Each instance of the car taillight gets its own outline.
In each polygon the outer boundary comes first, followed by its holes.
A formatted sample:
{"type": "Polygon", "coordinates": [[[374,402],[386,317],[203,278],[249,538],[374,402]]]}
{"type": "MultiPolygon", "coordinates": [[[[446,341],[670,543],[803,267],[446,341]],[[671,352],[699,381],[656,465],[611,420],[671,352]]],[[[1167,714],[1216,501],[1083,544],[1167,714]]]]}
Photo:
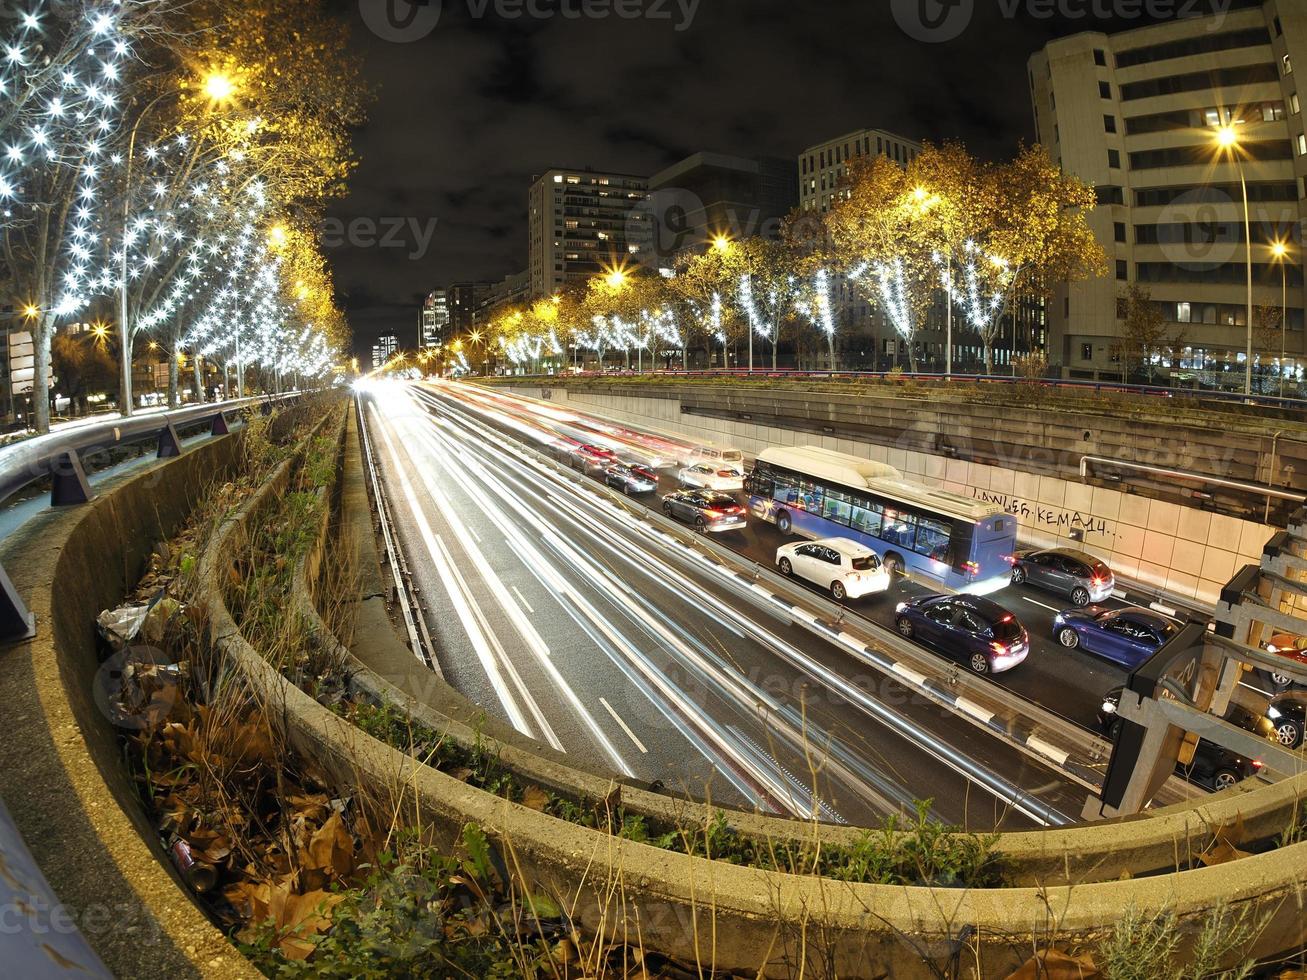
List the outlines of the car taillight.
{"type": "Polygon", "coordinates": [[[1105,584],[1106,580],[1100,577],[1096,577],[1092,580],[1092,584],[1096,587],[1100,587],[1105,584]]]}
{"type": "Polygon", "coordinates": [[[717,518],[723,516],[723,512],[716,510],[705,510],[704,512],[705,516],[712,518],[717,518]]]}
{"type": "Polygon", "coordinates": [[[1015,565],[1018,559],[1015,555],[1007,555],[1003,557],[1006,562],[1011,565],[1015,565]]]}
{"type": "Polygon", "coordinates": [[[997,642],[991,642],[991,648],[997,655],[1003,655],[1007,653],[1009,649],[1004,644],[997,642]]]}
{"type": "Polygon", "coordinates": [[[1253,760],[1251,764],[1254,770],[1260,770],[1264,767],[1264,763],[1259,760],[1253,760]]]}
{"type": "Polygon", "coordinates": [[[968,561],[964,563],[963,569],[969,574],[975,575],[979,573],[980,567],[978,563],[974,561],[968,561]]]}

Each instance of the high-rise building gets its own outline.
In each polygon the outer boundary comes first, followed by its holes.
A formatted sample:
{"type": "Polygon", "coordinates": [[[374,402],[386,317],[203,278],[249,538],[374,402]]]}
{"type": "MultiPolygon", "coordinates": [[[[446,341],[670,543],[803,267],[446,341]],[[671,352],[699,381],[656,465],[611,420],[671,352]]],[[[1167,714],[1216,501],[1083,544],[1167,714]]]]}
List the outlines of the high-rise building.
{"type": "Polygon", "coordinates": [[[808,147],[799,156],[799,191],[800,207],[806,211],[827,212],[834,200],[840,184],[850,164],[862,159],[883,155],[904,167],[921,152],[922,146],[919,142],[883,130],[863,129],[808,147]]]}
{"type": "Polygon", "coordinates": [[[393,357],[398,349],[398,340],[395,334],[387,333],[378,337],[372,348],[372,365],[374,369],[379,369],[393,357]]]}
{"type": "Polygon", "coordinates": [[[519,273],[509,275],[499,282],[491,284],[480,293],[477,306],[471,315],[472,327],[481,328],[493,321],[498,314],[508,307],[526,302],[531,296],[531,277],[529,272],[525,270],[519,273]]]}
{"type": "Polygon", "coordinates": [[[629,175],[581,170],[552,169],[534,178],[529,197],[529,288],[532,298],[548,296],[569,282],[588,280],[606,270],[640,262],[650,243],[651,229],[643,206],[648,190],[647,178],[629,175]]]}
{"type": "Polygon", "coordinates": [[[774,158],[748,158],[700,151],[650,178],[646,208],[651,220],[650,248],[643,260],[651,266],[670,264],[679,253],[704,249],[719,235],[732,240],[757,236],[778,238],[782,221],[798,204],[798,171],[793,161],[774,158]]]}
{"type": "Polygon", "coordinates": [[[465,334],[472,329],[474,314],[481,300],[492,287],[492,283],[478,282],[463,282],[454,284],[448,287],[447,306],[449,312],[451,332],[455,335],[465,334]]]}
{"type": "Polygon", "coordinates": [[[442,288],[431,291],[423,303],[419,341],[419,349],[428,349],[437,347],[448,341],[450,337],[451,316],[449,291],[442,288]]]}
{"type": "Polygon", "coordinates": [[[1052,42],[1029,60],[1030,83],[1039,138],[1065,170],[1096,186],[1099,204],[1089,220],[1111,260],[1107,278],[1058,287],[1049,305],[1050,359],[1078,378],[1121,373],[1122,295],[1132,283],[1148,290],[1172,336],[1182,340],[1165,360],[1172,369],[1197,373],[1206,381],[1242,388],[1249,334],[1246,232],[1242,181],[1246,178],[1252,246],[1255,368],[1269,375],[1277,369],[1283,342],[1291,370],[1304,354],[1304,256],[1297,230],[1304,215],[1307,145],[1298,80],[1307,64],[1307,6],[1296,0],[1277,0],[1220,15],[1180,20],[1114,34],[1085,33],[1052,42]],[[1287,289],[1287,328],[1281,333],[1279,312],[1287,289]],[[1279,241],[1289,246],[1283,256],[1276,254],[1279,241]],[[1221,147],[1222,133],[1236,145],[1221,147]]]}

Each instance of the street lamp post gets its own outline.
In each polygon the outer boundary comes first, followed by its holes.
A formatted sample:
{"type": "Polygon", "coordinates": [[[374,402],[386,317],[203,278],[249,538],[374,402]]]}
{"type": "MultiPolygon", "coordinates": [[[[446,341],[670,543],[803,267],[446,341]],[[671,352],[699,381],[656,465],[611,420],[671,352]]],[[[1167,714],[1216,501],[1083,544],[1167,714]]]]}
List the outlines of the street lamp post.
{"type": "Polygon", "coordinates": [[[1276,242],[1272,248],[1273,254],[1279,263],[1282,275],[1282,308],[1281,353],[1279,365],[1280,380],[1279,385],[1279,397],[1284,398],[1284,383],[1287,342],[1287,266],[1286,262],[1288,252],[1287,245],[1283,242],[1276,242]]]}
{"type": "Polygon", "coordinates": [[[1216,140],[1219,147],[1227,151],[1236,164],[1239,173],[1243,202],[1246,248],[1247,293],[1246,336],[1245,395],[1252,394],[1253,333],[1253,268],[1250,209],[1246,176],[1242,161],[1238,154],[1239,146],[1238,133],[1232,124],[1227,124],[1217,131],[1216,140]]]}

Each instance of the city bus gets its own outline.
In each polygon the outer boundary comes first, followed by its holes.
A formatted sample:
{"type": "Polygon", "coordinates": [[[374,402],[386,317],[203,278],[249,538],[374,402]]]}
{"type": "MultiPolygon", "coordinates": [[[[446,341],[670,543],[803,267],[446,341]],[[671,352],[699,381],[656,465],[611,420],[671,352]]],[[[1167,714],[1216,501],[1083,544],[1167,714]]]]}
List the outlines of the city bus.
{"type": "Polygon", "coordinates": [[[775,524],[783,534],[795,533],[814,539],[841,537],[854,539],[877,551],[892,572],[909,572],[935,581],[952,590],[982,593],[996,590],[1009,582],[1018,533],[1018,520],[999,506],[906,481],[898,470],[886,465],[815,447],[769,449],[761,454],[745,485],[750,511],[757,518],[775,524]]]}

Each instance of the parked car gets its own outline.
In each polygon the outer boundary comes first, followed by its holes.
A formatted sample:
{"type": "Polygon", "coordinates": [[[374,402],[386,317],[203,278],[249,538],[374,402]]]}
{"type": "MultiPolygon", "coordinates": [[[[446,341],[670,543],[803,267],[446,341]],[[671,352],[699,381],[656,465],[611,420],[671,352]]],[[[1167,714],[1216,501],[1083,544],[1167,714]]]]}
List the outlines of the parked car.
{"type": "MultiPolygon", "coordinates": [[[[1284,633],[1273,635],[1266,645],[1267,651],[1292,661],[1300,668],[1307,667],[1307,636],[1284,633]]],[[[1277,687],[1286,688],[1295,682],[1292,676],[1286,673],[1270,671],[1271,680],[1277,687]]]]}
{"type": "Polygon", "coordinates": [[[607,468],[604,472],[604,482],[609,486],[620,490],[629,495],[655,492],[658,486],[656,478],[652,478],[642,473],[635,468],[624,464],[617,464],[607,468]]]}
{"type": "Polygon", "coordinates": [[[1029,651],[1029,638],[1026,629],[1014,615],[990,599],[969,595],[932,595],[902,602],[896,608],[896,627],[901,635],[924,643],[967,665],[977,674],[999,673],[1013,668],[1025,660],[1029,651]]]}
{"type": "Polygon", "coordinates": [[[1266,716],[1273,726],[1275,740],[1284,748],[1295,749],[1303,744],[1304,736],[1304,721],[1307,714],[1307,698],[1300,692],[1285,692],[1272,698],[1266,712],[1266,716]]]}
{"type": "MultiPolygon", "coordinates": [[[[1227,789],[1257,773],[1264,766],[1261,761],[1247,759],[1232,750],[1200,737],[1196,745],[1192,761],[1187,765],[1177,763],[1175,770],[1181,777],[1215,791],[1227,789]]],[[[1117,686],[1104,695],[1098,714],[1098,725],[1104,735],[1114,740],[1123,722],[1117,712],[1123,688],[1117,686]]],[[[1237,706],[1233,706],[1225,719],[1247,729],[1250,718],[1255,724],[1255,715],[1237,706]]]]}
{"type": "Polygon", "coordinates": [[[726,494],[707,490],[679,490],[666,494],[663,499],[663,510],[668,516],[693,524],[700,532],[713,533],[743,529],[747,524],[745,508],[739,505],[734,498],[726,494]]]}
{"type": "Polygon", "coordinates": [[[742,471],[733,465],[700,463],[683,468],[678,474],[678,478],[681,484],[688,487],[702,488],[725,492],[736,492],[742,490],[744,478],[742,471]]]}
{"type": "Polygon", "coordinates": [[[1106,600],[1111,594],[1115,586],[1114,577],[1109,567],[1100,559],[1086,553],[1070,549],[1060,548],[1048,550],[1020,552],[1013,556],[1012,584],[1028,583],[1037,587],[1069,597],[1074,605],[1081,607],[1106,600]]]}
{"type": "Polygon", "coordinates": [[[886,591],[890,585],[890,576],[879,556],[875,551],[849,539],[833,538],[810,542],[794,542],[782,546],[777,550],[776,563],[782,574],[802,578],[829,590],[837,601],[886,591]]]}
{"type": "Polygon", "coordinates": [[[1178,632],[1179,626],[1175,621],[1154,611],[1137,607],[1109,610],[1094,605],[1083,609],[1064,610],[1053,618],[1053,635],[1065,649],[1078,648],[1130,668],[1135,668],[1150,657],[1178,632]]]}

